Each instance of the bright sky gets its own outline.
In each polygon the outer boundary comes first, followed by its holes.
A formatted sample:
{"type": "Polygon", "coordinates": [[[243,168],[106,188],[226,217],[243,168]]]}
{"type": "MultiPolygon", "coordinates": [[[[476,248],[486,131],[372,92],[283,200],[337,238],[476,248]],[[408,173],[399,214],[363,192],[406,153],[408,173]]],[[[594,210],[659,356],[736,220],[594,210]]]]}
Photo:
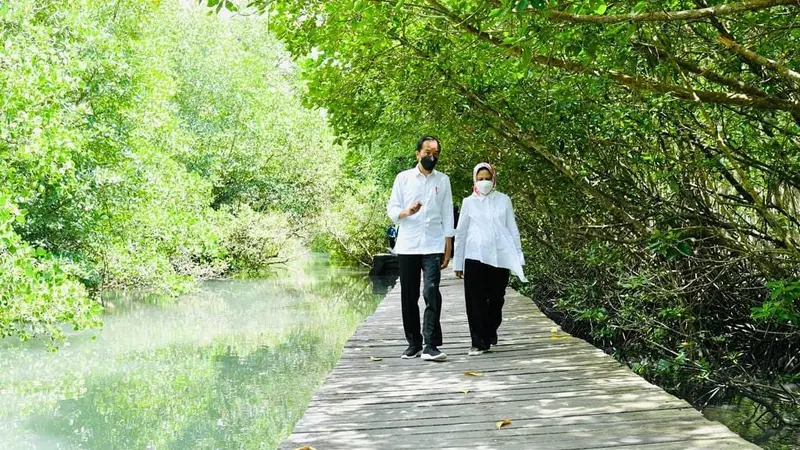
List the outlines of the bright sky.
{"type": "MultiPolygon", "coordinates": [[[[198,0],[179,0],[179,4],[186,8],[200,7],[198,0]]],[[[233,14],[228,11],[224,9],[222,9],[219,14],[220,18],[226,19],[228,18],[233,14]]],[[[205,6],[202,7],[205,8],[205,6]]]]}

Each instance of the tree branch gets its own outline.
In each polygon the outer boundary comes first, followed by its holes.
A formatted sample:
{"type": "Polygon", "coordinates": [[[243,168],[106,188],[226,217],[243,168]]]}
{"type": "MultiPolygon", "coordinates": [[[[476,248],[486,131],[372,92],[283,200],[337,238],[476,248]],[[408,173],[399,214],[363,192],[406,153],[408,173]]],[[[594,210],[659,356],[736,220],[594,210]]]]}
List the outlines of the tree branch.
{"type": "MultiPolygon", "coordinates": [[[[600,24],[605,25],[629,22],[664,22],[698,20],[711,17],[716,17],[771,8],[779,6],[795,6],[800,5],[800,0],[751,0],[738,3],[726,4],[697,9],[668,12],[655,12],[639,14],[634,13],[628,14],[606,15],[587,15],[567,13],[555,11],[546,15],[548,19],[555,21],[585,24],[600,24]]],[[[529,12],[536,14],[542,14],[542,12],[531,8],[529,12]]]]}
{"type": "Polygon", "coordinates": [[[800,83],[800,73],[792,70],[782,64],[758,54],[727,37],[723,35],[717,37],[717,41],[727,48],[746,60],[751,63],[766,67],[774,71],[783,79],[792,83],[800,83]]]}
{"type": "MultiPolygon", "coordinates": [[[[585,75],[604,76],[624,86],[635,90],[655,92],[690,101],[732,105],[747,106],[758,109],[781,110],[800,116],[800,103],[771,97],[767,98],[738,93],[715,92],[690,90],[679,86],[660,83],[656,80],[649,78],[629,75],[619,71],[597,68],[591,68],[569,60],[551,57],[537,54],[530,55],[530,61],[543,66],[559,68],[572,73],[585,75]]],[[[474,36],[486,42],[503,49],[511,55],[519,58],[523,56],[523,52],[521,48],[515,45],[506,43],[486,32],[480,30],[469,24],[464,22],[462,18],[445,7],[437,0],[426,0],[435,7],[452,22],[474,36]]]]}
{"type": "Polygon", "coordinates": [[[662,60],[674,62],[677,66],[686,71],[702,77],[710,81],[753,96],[768,98],[769,94],[758,88],[749,85],[739,80],[733,79],[704,68],[690,61],[678,58],[671,54],[665,49],[651,44],[639,42],[634,42],[633,45],[639,47],[662,60]]]}

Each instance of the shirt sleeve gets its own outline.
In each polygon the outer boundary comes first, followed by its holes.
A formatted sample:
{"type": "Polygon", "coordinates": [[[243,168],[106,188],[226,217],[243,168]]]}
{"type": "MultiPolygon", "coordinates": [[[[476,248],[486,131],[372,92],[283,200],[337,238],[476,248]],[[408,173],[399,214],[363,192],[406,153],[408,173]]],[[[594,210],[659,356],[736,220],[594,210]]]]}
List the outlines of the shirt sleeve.
{"type": "Polygon", "coordinates": [[[449,178],[447,178],[445,183],[442,216],[444,235],[446,238],[455,236],[454,223],[454,214],[451,188],[449,178]]]}
{"type": "Polygon", "coordinates": [[[389,201],[387,207],[387,213],[389,217],[393,222],[398,223],[400,219],[399,216],[403,209],[402,196],[401,175],[398,175],[395,179],[393,185],[389,201]]]}
{"type": "Polygon", "coordinates": [[[462,203],[462,208],[459,216],[459,220],[455,235],[454,264],[454,271],[463,271],[465,263],[465,251],[468,232],[470,221],[468,206],[470,202],[466,198],[462,203]]]}
{"type": "Polygon", "coordinates": [[[522,249],[520,234],[517,226],[510,197],[507,197],[506,218],[506,225],[511,234],[515,246],[518,254],[521,265],[525,265],[524,255],[522,249]]]}

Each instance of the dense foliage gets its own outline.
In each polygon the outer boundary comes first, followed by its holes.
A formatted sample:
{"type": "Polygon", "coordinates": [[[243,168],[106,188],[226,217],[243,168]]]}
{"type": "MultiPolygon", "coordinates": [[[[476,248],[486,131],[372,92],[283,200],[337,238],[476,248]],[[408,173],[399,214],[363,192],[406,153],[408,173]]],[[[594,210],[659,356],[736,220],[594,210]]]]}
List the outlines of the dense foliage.
{"type": "MultiPolygon", "coordinates": [[[[286,258],[292,243],[319,235],[320,244],[347,258],[355,257],[354,246],[332,245],[337,217],[320,222],[333,209],[350,210],[364,204],[356,195],[374,196],[368,184],[348,181],[339,168],[344,154],[328,129],[323,112],[303,108],[298,95],[305,89],[291,60],[260,17],[207,17],[205,10],[186,2],[145,2],[134,0],[56,2],[51,0],[0,3],[0,186],[0,337],[63,336],[60,323],[79,328],[97,325],[99,307],[94,299],[101,289],[129,287],[179,293],[190,279],[257,272],[286,258]]],[[[370,252],[380,242],[379,238],[366,245],[370,252]]]]}
{"type": "Polygon", "coordinates": [[[425,132],[439,135],[443,140],[442,169],[450,173],[456,193],[468,194],[471,166],[484,159],[498,165],[500,187],[512,196],[524,236],[532,296],[546,310],[630,363],[638,372],[700,403],[732,393],[750,397],[773,413],[776,421],[790,420],[780,410],[799,401],[787,386],[800,380],[800,251],[799,180],[800,158],[800,11],[796,1],[638,1],[400,0],[266,0],[254,2],[305,69],[310,103],[327,108],[338,135],[352,142],[349,158],[363,175],[388,183],[406,160],[415,137],[425,132]]]}

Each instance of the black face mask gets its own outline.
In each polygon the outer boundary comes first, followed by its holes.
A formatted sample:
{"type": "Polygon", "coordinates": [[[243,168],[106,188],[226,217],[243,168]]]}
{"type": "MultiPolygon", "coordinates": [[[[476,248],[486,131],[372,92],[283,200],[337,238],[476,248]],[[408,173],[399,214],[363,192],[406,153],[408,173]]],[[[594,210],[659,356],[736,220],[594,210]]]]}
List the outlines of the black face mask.
{"type": "Polygon", "coordinates": [[[428,156],[421,158],[420,162],[423,168],[427,171],[432,171],[434,168],[438,160],[438,158],[434,156],[428,156]]]}

